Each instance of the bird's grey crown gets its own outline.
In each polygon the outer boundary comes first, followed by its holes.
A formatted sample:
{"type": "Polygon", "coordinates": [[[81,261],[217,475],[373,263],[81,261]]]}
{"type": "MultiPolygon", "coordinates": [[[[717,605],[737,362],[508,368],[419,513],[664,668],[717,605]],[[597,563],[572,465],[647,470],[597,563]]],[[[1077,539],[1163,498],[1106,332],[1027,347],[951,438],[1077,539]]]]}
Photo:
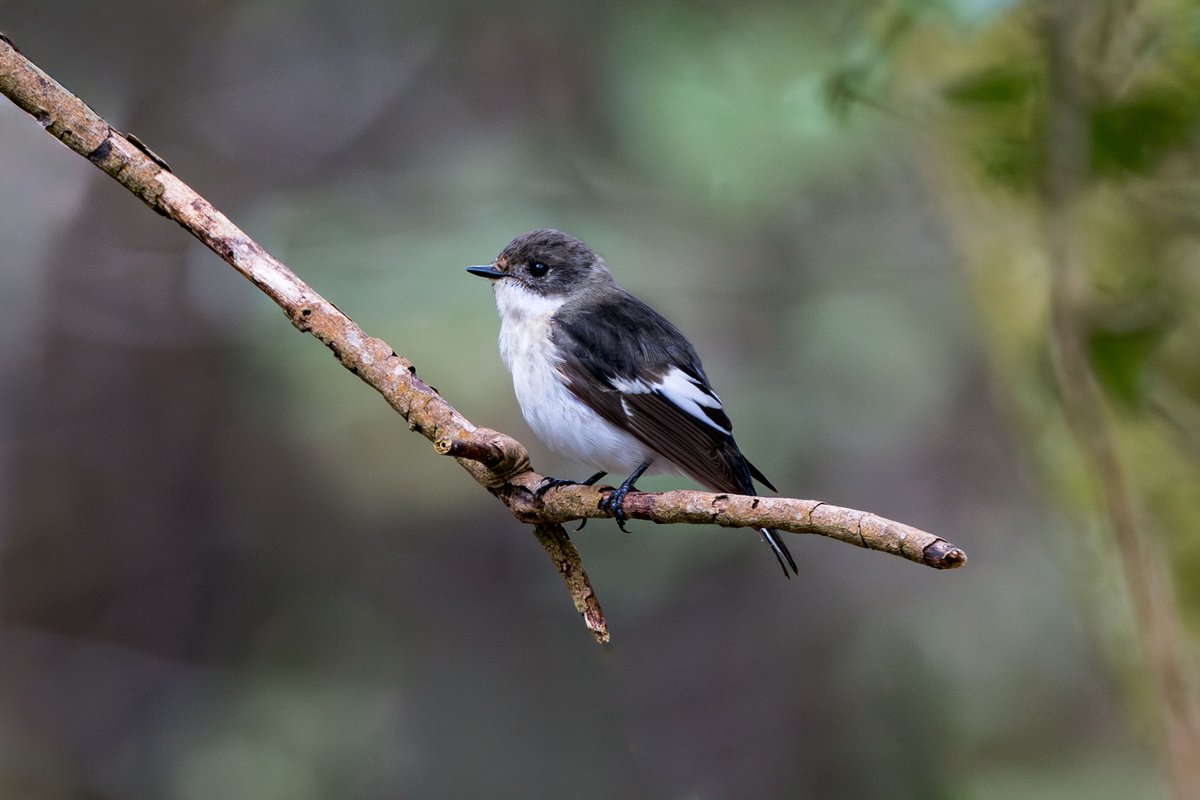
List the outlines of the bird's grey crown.
{"type": "Polygon", "coordinates": [[[518,236],[504,248],[493,264],[496,269],[504,273],[504,278],[514,280],[530,291],[546,297],[567,297],[612,284],[613,279],[602,258],[580,240],[555,229],[538,229],[518,236]],[[546,268],[542,275],[538,264],[546,268]]]}

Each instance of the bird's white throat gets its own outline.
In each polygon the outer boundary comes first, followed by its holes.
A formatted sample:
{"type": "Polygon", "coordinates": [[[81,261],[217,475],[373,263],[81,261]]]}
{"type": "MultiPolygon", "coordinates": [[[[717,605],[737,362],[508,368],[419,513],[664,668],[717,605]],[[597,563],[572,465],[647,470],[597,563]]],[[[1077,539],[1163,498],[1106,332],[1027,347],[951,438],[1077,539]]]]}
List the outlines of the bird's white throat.
{"type": "Polygon", "coordinates": [[[565,298],[550,298],[531,292],[512,280],[500,279],[494,284],[496,304],[501,321],[500,348],[502,360],[512,373],[516,362],[533,359],[544,360],[550,356],[550,323],[553,316],[565,302],[565,298]]]}

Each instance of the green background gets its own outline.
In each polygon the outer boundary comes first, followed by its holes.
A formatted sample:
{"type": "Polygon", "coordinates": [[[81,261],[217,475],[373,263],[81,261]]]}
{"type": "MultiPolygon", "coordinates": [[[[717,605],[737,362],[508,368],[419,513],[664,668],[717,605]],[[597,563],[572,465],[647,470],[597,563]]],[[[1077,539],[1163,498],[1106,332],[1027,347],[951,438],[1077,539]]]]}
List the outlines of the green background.
{"type": "MultiPolygon", "coordinates": [[[[591,470],[550,456],[524,425],[496,350],[497,321],[489,287],[464,272],[531,227],[558,226],[600,250],[620,282],[673,320],[695,342],[747,454],[785,494],[861,508],[935,532],[969,552],[967,568],[944,573],[816,537],[789,538],[801,575],[788,582],[752,532],[595,521],[575,537],[614,632],[609,648],[592,643],[538,542],[497,503],[218,259],[50,138],[12,104],[0,102],[0,795],[27,798],[830,798],[1135,798],[1168,796],[1162,726],[1117,548],[1091,470],[1075,445],[1054,379],[1046,208],[1055,105],[1043,4],[980,0],[922,2],[340,2],[51,3],[0,1],[0,31],[118,128],[136,133],[185,179],[368,331],[386,340],[471,420],[521,438],[541,472],[579,478],[591,470]]],[[[1197,130],[1200,100],[1200,10],[1193,2],[1077,3],[1086,153],[1079,217],[1087,267],[1080,327],[1135,499],[1172,573],[1180,647],[1193,674],[1200,605],[1200,301],[1197,130]]],[[[689,485],[655,478],[644,489],[689,485]]]]}

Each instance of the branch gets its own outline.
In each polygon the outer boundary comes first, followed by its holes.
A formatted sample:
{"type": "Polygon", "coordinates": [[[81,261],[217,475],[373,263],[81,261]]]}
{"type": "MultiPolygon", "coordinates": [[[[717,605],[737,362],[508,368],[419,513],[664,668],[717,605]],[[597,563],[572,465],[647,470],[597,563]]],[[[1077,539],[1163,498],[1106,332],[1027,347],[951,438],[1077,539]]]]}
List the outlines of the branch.
{"type": "MultiPolygon", "coordinates": [[[[123,135],[17,51],[8,39],[0,35],[0,91],[33,117],[51,134],[115,179],[159,213],[177,222],[278,304],[295,327],[321,340],[345,367],[379,392],[413,429],[434,443],[436,452],[454,457],[476,480],[503,501],[518,519],[534,525],[534,533],[557,567],[589,629],[600,642],[608,641],[607,625],[579,555],[560,523],[572,519],[612,516],[598,507],[603,491],[583,486],[560,487],[537,499],[535,492],[544,477],[532,471],[525,446],[505,434],[475,426],[417,376],[415,366],[384,342],[369,335],[271,255],[174,174],[162,160],[132,135],[123,135]]],[[[891,553],[936,568],[959,567],[967,562],[963,551],[933,535],[870,514],[811,501],[679,491],[659,494],[631,493],[624,504],[629,517],[664,523],[679,522],[772,528],[828,536],[866,548],[891,553]]]]}
{"type": "MultiPolygon", "coordinates": [[[[863,511],[839,507],[822,501],[712,493],[699,491],[672,491],[660,493],[629,493],[623,507],[628,518],[646,520],[659,524],[681,523],[718,525],[724,527],[772,528],[781,531],[822,535],[864,548],[893,554],[936,569],[949,569],[964,566],[968,558],[961,549],[927,532],[863,511]]],[[[535,472],[512,477],[497,493],[518,519],[529,523],[548,522],[560,523],[583,518],[610,518],[612,513],[599,505],[609,490],[582,486],[569,486],[552,489],[539,501],[534,494],[541,479],[535,472]]]]}

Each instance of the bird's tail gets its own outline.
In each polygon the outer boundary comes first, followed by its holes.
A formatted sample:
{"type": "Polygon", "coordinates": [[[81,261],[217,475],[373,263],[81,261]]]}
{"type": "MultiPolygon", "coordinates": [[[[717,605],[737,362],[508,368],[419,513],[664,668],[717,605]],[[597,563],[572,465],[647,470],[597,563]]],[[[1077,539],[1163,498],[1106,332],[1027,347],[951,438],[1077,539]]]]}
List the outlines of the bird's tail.
{"type": "MultiPolygon", "coordinates": [[[[719,481],[706,480],[704,476],[693,476],[700,482],[717,491],[731,491],[746,495],[755,495],[754,479],[756,479],[772,491],[778,491],[768,478],[744,456],[730,436],[724,448],[718,451],[722,455],[730,473],[725,480],[719,481]]],[[[790,579],[792,574],[798,574],[798,568],[789,550],[774,529],[766,528],[759,528],[762,537],[770,546],[786,577],[790,579]]]]}
{"type": "Polygon", "coordinates": [[[791,574],[798,574],[797,566],[789,550],[775,530],[766,528],[759,528],[764,539],[771,547],[786,577],[790,579],[791,574]],[[789,566],[791,571],[789,575],[789,566]]]}

